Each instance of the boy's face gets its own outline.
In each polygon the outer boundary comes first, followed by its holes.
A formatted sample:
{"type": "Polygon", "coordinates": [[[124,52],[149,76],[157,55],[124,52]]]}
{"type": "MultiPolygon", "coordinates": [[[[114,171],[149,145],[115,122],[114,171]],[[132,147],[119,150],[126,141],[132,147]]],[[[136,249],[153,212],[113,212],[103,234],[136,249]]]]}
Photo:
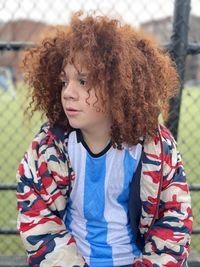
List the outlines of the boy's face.
{"type": "Polygon", "coordinates": [[[64,69],[64,74],[61,78],[63,86],[61,96],[62,105],[71,127],[81,129],[84,133],[84,131],[95,132],[101,131],[105,129],[105,132],[111,126],[111,122],[110,113],[107,111],[98,111],[102,110],[102,106],[101,99],[95,93],[94,89],[90,89],[88,93],[87,78],[88,70],[84,67],[79,64],[82,60],[78,60],[78,56],[75,61],[75,67],[73,64],[67,63],[64,69]]]}

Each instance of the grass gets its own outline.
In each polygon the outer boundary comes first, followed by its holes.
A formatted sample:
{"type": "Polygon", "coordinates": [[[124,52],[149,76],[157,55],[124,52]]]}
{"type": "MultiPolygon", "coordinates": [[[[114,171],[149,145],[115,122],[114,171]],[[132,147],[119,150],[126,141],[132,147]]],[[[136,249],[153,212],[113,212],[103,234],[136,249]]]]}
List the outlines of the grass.
{"type": "MultiPolygon", "coordinates": [[[[23,107],[26,100],[24,86],[19,86],[17,89],[16,99],[11,100],[9,96],[6,96],[0,93],[0,141],[0,179],[1,183],[15,183],[15,176],[18,165],[24,153],[36,132],[37,132],[41,124],[41,121],[38,115],[33,118],[31,127],[24,124],[23,111],[23,107]]],[[[200,93],[200,88],[185,88],[183,92],[179,128],[178,145],[182,155],[183,160],[185,164],[185,168],[189,183],[192,184],[199,183],[200,175],[200,161],[199,157],[200,151],[200,93]]],[[[15,191],[1,191],[0,211],[4,211],[0,213],[0,227],[16,227],[16,216],[17,218],[15,195],[15,191]]],[[[19,236],[0,236],[0,255],[24,255],[24,248],[19,236]]],[[[198,192],[192,192],[193,213],[195,219],[194,224],[195,227],[200,226],[200,196],[198,192]]],[[[196,249],[200,254],[200,247],[198,241],[199,237],[194,235],[192,243],[192,248],[196,249]]]]}

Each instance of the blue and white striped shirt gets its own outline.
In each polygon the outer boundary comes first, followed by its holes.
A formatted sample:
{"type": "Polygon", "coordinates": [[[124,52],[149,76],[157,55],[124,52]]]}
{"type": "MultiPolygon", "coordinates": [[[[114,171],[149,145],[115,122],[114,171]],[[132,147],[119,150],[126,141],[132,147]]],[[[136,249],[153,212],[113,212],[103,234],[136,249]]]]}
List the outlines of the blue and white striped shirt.
{"type": "Polygon", "coordinates": [[[70,133],[68,141],[68,151],[71,164],[75,174],[75,182],[68,203],[65,222],[67,227],[74,237],[76,242],[79,253],[83,256],[90,267],[104,267],[121,266],[131,264],[136,256],[140,256],[140,252],[135,243],[128,216],[128,201],[130,184],[132,179],[141,155],[142,146],[139,144],[130,148],[124,145],[123,150],[114,149],[110,143],[102,152],[97,155],[92,153],[83,139],[80,131],[74,131],[70,133]]]}

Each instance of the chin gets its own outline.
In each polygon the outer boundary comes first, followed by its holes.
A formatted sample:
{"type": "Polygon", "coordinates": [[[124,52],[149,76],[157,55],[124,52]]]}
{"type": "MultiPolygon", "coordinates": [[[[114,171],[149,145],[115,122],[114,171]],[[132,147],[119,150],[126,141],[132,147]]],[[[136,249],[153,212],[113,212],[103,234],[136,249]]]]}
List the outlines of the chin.
{"type": "Polygon", "coordinates": [[[72,123],[69,121],[70,126],[75,129],[80,129],[81,128],[81,124],[77,123],[72,123]]]}

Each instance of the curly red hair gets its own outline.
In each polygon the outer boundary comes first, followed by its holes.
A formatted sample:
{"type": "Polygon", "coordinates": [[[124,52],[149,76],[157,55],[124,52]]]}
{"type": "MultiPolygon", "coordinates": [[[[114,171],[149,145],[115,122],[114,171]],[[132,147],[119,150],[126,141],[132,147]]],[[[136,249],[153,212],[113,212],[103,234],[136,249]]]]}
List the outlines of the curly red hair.
{"type": "Polygon", "coordinates": [[[63,110],[60,97],[61,91],[60,75],[66,63],[70,61],[80,50],[85,56],[85,63],[89,71],[88,86],[98,91],[103,103],[109,98],[112,119],[111,136],[113,145],[120,148],[123,142],[132,145],[136,144],[141,136],[145,136],[150,137],[154,135],[158,125],[158,117],[161,112],[165,118],[167,118],[169,98],[173,96],[179,87],[179,81],[177,75],[176,69],[168,54],[158,47],[157,43],[151,38],[147,34],[133,28],[129,25],[122,25],[118,20],[110,18],[106,16],[96,16],[88,15],[84,17],[82,13],[75,13],[72,17],[71,21],[65,31],[60,31],[53,37],[44,39],[41,44],[27,52],[23,61],[23,65],[25,73],[25,79],[32,90],[32,100],[30,104],[32,111],[39,110],[47,117],[51,125],[58,124],[68,130],[71,129],[67,118],[63,110]]]}

